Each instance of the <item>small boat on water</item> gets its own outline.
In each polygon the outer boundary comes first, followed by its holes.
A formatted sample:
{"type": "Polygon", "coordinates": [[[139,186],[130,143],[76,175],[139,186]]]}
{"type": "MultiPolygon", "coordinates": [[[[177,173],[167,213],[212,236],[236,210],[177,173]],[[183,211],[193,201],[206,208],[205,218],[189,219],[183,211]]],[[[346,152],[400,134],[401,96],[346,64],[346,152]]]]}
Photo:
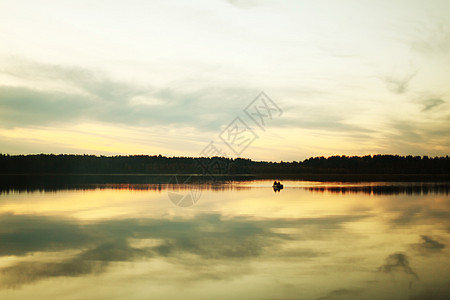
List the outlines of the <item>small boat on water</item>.
{"type": "Polygon", "coordinates": [[[272,187],[273,187],[274,191],[281,191],[279,190],[283,189],[284,185],[279,182],[277,182],[275,181],[272,187]]]}

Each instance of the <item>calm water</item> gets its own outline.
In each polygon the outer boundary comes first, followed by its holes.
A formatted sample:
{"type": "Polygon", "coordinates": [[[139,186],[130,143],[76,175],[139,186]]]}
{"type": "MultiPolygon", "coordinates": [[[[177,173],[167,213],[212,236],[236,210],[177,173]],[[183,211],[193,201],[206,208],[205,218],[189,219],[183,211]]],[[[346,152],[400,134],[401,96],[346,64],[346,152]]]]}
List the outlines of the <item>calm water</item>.
{"type": "Polygon", "coordinates": [[[444,299],[450,297],[450,199],[447,186],[432,184],[397,183],[345,184],[286,181],[282,192],[273,192],[270,181],[247,181],[209,185],[183,185],[175,189],[173,185],[155,184],[100,185],[48,190],[3,190],[0,196],[0,299],[218,299],[444,299]],[[194,206],[178,207],[168,197],[190,193],[200,197],[194,206]]]}

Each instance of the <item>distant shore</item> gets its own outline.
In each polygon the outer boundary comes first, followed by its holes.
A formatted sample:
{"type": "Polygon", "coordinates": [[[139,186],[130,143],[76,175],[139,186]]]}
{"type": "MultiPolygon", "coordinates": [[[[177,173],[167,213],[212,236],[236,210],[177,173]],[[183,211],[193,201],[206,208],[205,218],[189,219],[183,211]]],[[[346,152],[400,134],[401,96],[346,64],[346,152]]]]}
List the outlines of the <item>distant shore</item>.
{"type": "Polygon", "coordinates": [[[29,186],[49,186],[91,184],[175,184],[220,183],[236,181],[271,180],[287,180],[300,181],[323,182],[361,183],[376,182],[406,182],[443,183],[450,184],[450,175],[446,174],[235,174],[231,175],[217,174],[211,174],[207,175],[199,174],[0,174],[0,187],[29,186]]]}
{"type": "Polygon", "coordinates": [[[450,183],[450,174],[368,174],[364,173],[360,174],[356,173],[352,174],[323,173],[287,174],[212,174],[110,174],[79,174],[75,173],[71,174],[59,173],[27,173],[17,174],[0,174],[0,182],[15,181],[53,180],[58,181],[97,183],[167,183],[173,177],[177,177],[180,182],[188,178],[190,182],[229,181],[245,181],[266,179],[306,181],[333,182],[446,182],[450,183]]]}
{"type": "Polygon", "coordinates": [[[276,178],[281,179],[288,178],[304,180],[330,181],[375,181],[448,180],[450,173],[450,160],[449,156],[441,157],[415,156],[383,155],[349,156],[314,157],[300,161],[282,162],[258,161],[242,158],[210,157],[173,157],[141,155],[125,156],[109,156],[53,154],[25,155],[16,155],[0,154],[0,174],[72,175],[76,174],[83,175],[152,175],[161,176],[177,174],[187,176],[191,174],[195,176],[204,175],[215,179],[222,176],[253,176],[257,178],[276,178]]]}

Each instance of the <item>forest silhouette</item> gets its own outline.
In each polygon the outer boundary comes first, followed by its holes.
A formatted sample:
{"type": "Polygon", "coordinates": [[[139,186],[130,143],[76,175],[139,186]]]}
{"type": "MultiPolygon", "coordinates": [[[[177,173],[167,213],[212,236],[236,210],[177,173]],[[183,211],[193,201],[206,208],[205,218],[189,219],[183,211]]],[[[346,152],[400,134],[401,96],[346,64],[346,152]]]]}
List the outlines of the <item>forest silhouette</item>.
{"type": "Polygon", "coordinates": [[[203,157],[167,157],[159,155],[155,156],[144,155],[122,156],[73,155],[63,154],[58,155],[50,154],[24,155],[16,155],[0,154],[0,174],[188,174],[221,175],[251,174],[255,175],[272,174],[296,175],[307,174],[369,174],[373,175],[382,174],[408,174],[450,175],[450,160],[448,156],[442,157],[383,155],[351,156],[312,157],[302,161],[282,162],[255,161],[245,158],[203,157]]]}

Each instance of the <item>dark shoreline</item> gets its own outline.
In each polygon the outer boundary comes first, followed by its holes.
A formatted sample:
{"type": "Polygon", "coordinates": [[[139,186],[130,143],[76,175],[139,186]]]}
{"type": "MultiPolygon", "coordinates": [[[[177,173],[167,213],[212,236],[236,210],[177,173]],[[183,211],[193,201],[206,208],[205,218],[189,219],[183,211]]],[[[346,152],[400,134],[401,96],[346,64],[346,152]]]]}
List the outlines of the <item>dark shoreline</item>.
{"type": "Polygon", "coordinates": [[[19,174],[15,173],[5,174],[0,174],[0,183],[12,180],[27,181],[41,178],[52,179],[58,181],[66,179],[69,182],[73,180],[82,182],[103,183],[166,183],[173,177],[179,178],[180,180],[189,178],[193,181],[240,181],[264,179],[294,180],[303,181],[336,182],[445,182],[450,183],[450,174],[386,174],[378,173],[374,174],[360,173],[310,173],[300,174],[296,173],[292,174],[271,173],[261,174],[211,174],[207,175],[201,174],[131,174],[116,173],[114,174],[70,173],[25,173],[19,174]]]}
{"type": "Polygon", "coordinates": [[[97,175],[112,174],[123,175],[127,174],[131,176],[138,175],[181,174],[221,174],[227,176],[255,176],[263,178],[299,178],[305,180],[361,181],[396,180],[440,180],[442,176],[448,179],[450,175],[450,160],[448,156],[443,157],[384,155],[350,156],[314,157],[300,161],[283,162],[259,161],[243,158],[209,157],[173,157],[140,155],[126,156],[61,155],[43,154],[37,155],[14,155],[0,154],[0,174],[82,174],[97,175]]]}

